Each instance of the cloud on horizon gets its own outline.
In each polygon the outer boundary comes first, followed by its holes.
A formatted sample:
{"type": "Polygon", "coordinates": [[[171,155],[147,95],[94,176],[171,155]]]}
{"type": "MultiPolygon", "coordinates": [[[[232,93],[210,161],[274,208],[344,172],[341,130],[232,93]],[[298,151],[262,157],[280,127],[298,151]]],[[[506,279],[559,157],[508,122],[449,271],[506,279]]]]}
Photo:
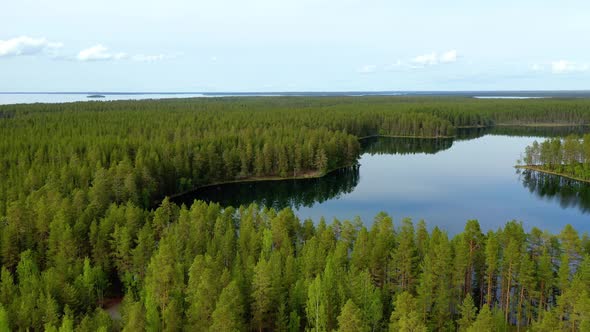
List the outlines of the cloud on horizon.
{"type": "Polygon", "coordinates": [[[560,61],[555,61],[551,63],[551,69],[553,73],[558,74],[577,72],[584,72],[590,70],[590,65],[586,63],[578,63],[570,61],[564,60],[558,60],[560,61]]]}
{"type": "Polygon", "coordinates": [[[550,72],[554,74],[564,74],[581,73],[585,72],[590,71],[590,63],[582,63],[573,61],[565,60],[558,60],[547,63],[537,63],[532,65],[531,69],[536,72],[550,72]]]}
{"type": "Polygon", "coordinates": [[[374,73],[382,69],[385,71],[407,70],[424,68],[444,64],[448,64],[456,62],[459,58],[457,50],[450,50],[439,54],[436,52],[420,55],[413,58],[406,62],[398,59],[397,61],[391,64],[381,66],[370,64],[366,64],[358,68],[356,71],[361,74],[367,74],[374,73]]]}
{"type": "Polygon", "coordinates": [[[45,54],[54,55],[58,48],[64,47],[62,43],[49,41],[45,38],[34,38],[27,36],[22,36],[0,41],[0,57],[17,56],[30,56],[40,54],[45,54]]]}
{"type": "Polygon", "coordinates": [[[128,57],[126,53],[122,52],[115,53],[111,53],[108,48],[100,44],[96,45],[86,49],[81,50],[76,57],[77,60],[82,61],[98,61],[119,60],[124,59],[128,57]]]}
{"type": "Polygon", "coordinates": [[[106,47],[101,44],[98,44],[93,46],[86,49],[81,50],[75,58],[76,60],[84,62],[93,61],[108,61],[127,60],[139,62],[152,62],[159,61],[167,59],[175,58],[176,55],[159,54],[151,55],[142,54],[130,55],[125,52],[112,52],[106,47]]]}
{"type": "Polygon", "coordinates": [[[167,59],[175,58],[182,53],[172,54],[140,54],[130,55],[125,52],[111,52],[108,48],[101,44],[97,44],[91,47],[82,50],[75,55],[68,55],[60,54],[59,50],[64,47],[64,43],[51,41],[45,38],[37,38],[26,36],[21,36],[4,40],[0,40],[0,57],[32,56],[39,55],[44,55],[56,60],[73,60],[85,62],[98,61],[106,61],[127,60],[139,62],[154,62],[167,59]]]}

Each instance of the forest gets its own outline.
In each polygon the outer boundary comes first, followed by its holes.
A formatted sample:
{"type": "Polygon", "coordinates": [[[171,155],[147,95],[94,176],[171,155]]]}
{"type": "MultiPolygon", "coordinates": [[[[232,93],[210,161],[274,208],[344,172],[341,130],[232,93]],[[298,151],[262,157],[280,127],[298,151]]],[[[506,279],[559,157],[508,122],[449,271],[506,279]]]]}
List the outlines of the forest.
{"type": "Polygon", "coordinates": [[[47,262],[41,261],[36,246],[19,254],[16,269],[2,268],[0,288],[0,320],[5,327],[69,331],[95,331],[100,330],[147,331],[238,331],[242,330],[271,331],[507,331],[510,326],[523,330],[528,326],[534,331],[587,331],[590,326],[590,237],[581,236],[568,225],[560,234],[554,235],[534,228],[527,234],[519,222],[508,222],[503,229],[483,233],[476,220],[467,221],[464,231],[451,238],[436,226],[430,233],[422,220],[415,227],[411,219],[403,219],[397,224],[386,214],[377,215],[370,230],[360,220],[301,222],[289,208],[278,212],[253,205],[236,209],[196,201],[191,207],[179,207],[165,199],[155,211],[148,213],[131,204],[110,206],[105,216],[92,226],[89,245],[75,236],[62,220],[51,223],[53,231],[62,228],[61,239],[55,235],[47,242],[47,262]],[[95,307],[109,295],[112,274],[117,275],[125,292],[120,321],[113,321],[104,310],[95,307]],[[93,258],[78,258],[70,254],[90,245],[93,258]]]}
{"type": "MultiPolygon", "coordinates": [[[[228,181],[313,177],[356,164],[361,150],[360,137],[379,136],[438,138],[440,143],[433,150],[449,148],[450,140],[464,127],[543,124],[584,125],[590,124],[590,99],[484,100],[454,97],[253,97],[10,105],[0,107],[0,330],[97,331],[255,330],[260,331],[371,331],[480,330],[530,327],[539,331],[588,330],[589,240],[570,227],[554,235],[535,229],[526,234],[521,224],[511,221],[502,229],[484,233],[475,221],[468,221],[465,232],[452,237],[436,228],[429,232],[422,221],[416,228],[407,218],[395,227],[388,215],[378,215],[370,229],[352,215],[348,221],[300,220],[289,209],[276,210],[261,206],[230,207],[196,201],[178,206],[165,197],[198,187],[228,181]],[[104,309],[110,302],[122,298],[121,319],[113,319],[104,309]]],[[[568,138],[554,151],[562,157],[530,159],[555,167],[585,170],[587,152],[578,152],[572,160],[562,149],[569,139],[581,148],[586,140],[568,138]]],[[[403,147],[375,147],[373,153],[393,148],[405,151],[403,147]]]]}
{"type": "Polygon", "coordinates": [[[583,136],[570,135],[563,139],[558,137],[545,140],[540,143],[534,141],[532,145],[526,147],[521,161],[522,167],[558,174],[585,181],[590,181],[590,133],[583,136]]]}

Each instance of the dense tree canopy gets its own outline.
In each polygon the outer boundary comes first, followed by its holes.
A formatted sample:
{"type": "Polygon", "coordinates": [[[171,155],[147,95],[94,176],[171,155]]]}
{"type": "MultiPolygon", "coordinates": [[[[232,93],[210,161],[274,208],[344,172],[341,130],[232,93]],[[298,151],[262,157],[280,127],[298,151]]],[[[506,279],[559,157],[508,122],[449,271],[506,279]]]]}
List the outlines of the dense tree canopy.
{"type": "Polygon", "coordinates": [[[548,139],[540,143],[534,141],[532,145],[526,147],[521,162],[524,166],[529,168],[562,174],[581,180],[590,181],[590,134],[587,134],[582,137],[571,135],[564,138],[554,138],[548,139]]]}
{"type": "MultiPolygon", "coordinates": [[[[358,222],[334,220],[330,225],[322,220],[315,226],[308,220],[301,223],[289,208],[278,212],[253,205],[236,210],[196,201],[191,207],[178,207],[165,200],[157,210],[146,214],[131,204],[110,206],[106,216],[98,221],[95,243],[90,258],[65,257],[46,262],[39,253],[28,250],[17,256],[15,269],[5,266],[2,270],[0,286],[0,320],[14,328],[49,328],[72,324],[81,330],[97,328],[135,330],[139,327],[160,330],[179,330],[183,326],[193,330],[284,330],[401,331],[453,330],[469,331],[483,325],[499,328],[509,325],[538,328],[551,323],[558,329],[582,331],[589,324],[590,286],[590,240],[567,225],[558,236],[534,228],[527,234],[518,222],[508,222],[504,228],[484,234],[475,220],[467,222],[464,231],[451,238],[437,227],[428,232],[421,221],[416,229],[410,219],[404,219],[397,227],[387,214],[377,215],[370,230],[358,222]],[[122,320],[114,322],[97,305],[107,296],[114,280],[120,280],[126,295],[122,305],[122,320]]],[[[61,244],[76,248],[84,245],[80,239],[72,238],[61,244]]]]}
{"type": "MultiPolygon", "coordinates": [[[[429,153],[448,148],[459,127],[542,123],[589,124],[590,101],[581,99],[561,99],[517,101],[400,97],[335,98],[287,97],[283,98],[223,98],[18,105],[0,105],[0,330],[96,331],[101,330],[220,330],[299,331],[307,329],[376,331],[389,329],[424,330],[469,330],[508,325],[581,330],[590,324],[587,313],[590,278],[589,240],[567,227],[559,237],[533,229],[528,235],[517,222],[508,223],[504,229],[483,234],[476,221],[468,221],[464,232],[451,238],[439,228],[428,232],[424,223],[415,226],[408,218],[397,225],[385,214],[378,215],[369,230],[359,221],[301,221],[288,209],[278,211],[257,205],[235,208],[200,202],[179,206],[163,197],[208,184],[237,180],[319,176],[331,170],[356,163],[360,152],[359,138],[378,135],[438,138],[436,145],[418,144],[429,153]],[[121,319],[113,321],[102,307],[122,296],[121,319]]],[[[586,170],[585,140],[567,139],[545,156],[549,166],[586,170]]],[[[371,154],[391,149],[405,153],[407,145],[374,147],[371,154]]]]}

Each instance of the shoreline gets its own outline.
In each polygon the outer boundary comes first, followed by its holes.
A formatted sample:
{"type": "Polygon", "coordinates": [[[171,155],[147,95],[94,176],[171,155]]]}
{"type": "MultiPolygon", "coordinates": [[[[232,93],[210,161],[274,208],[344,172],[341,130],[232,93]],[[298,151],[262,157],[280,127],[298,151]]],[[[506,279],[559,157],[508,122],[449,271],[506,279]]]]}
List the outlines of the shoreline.
{"type": "MultiPolygon", "coordinates": [[[[193,188],[182,192],[171,195],[163,196],[172,199],[177,198],[198,190],[210,187],[221,185],[252,182],[273,181],[301,180],[310,179],[318,179],[323,177],[335,171],[350,167],[359,166],[358,162],[338,167],[328,170],[322,173],[318,171],[307,172],[304,174],[296,176],[285,177],[275,176],[267,176],[257,177],[255,176],[238,179],[223,181],[213,183],[199,186],[193,188]]],[[[157,200],[158,203],[164,198],[157,200]]]]}
{"type": "Polygon", "coordinates": [[[590,184],[590,180],[586,180],[584,179],[578,178],[562,173],[555,172],[543,169],[536,165],[515,165],[514,167],[518,169],[525,169],[535,171],[542,173],[558,176],[569,179],[590,184]]]}
{"type": "MultiPolygon", "coordinates": [[[[199,186],[177,193],[171,195],[167,195],[160,199],[156,200],[156,204],[166,197],[173,199],[177,198],[198,190],[219,185],[266,181],[280,181],[293,180],[316,179],[321,178],[334,171],[354,166],[359,166],[358,162],[354,163],[334,168],[322,173],[318,171],[309,171],[301,175],[285,177],[275,176],[251,176],[243,178],[216,182],[199,186]]],[[[585,124],[554,124],[546,123],[532,124],[497,124],[489,126],[470,126],[456,127],[456,129],[469,129],[492,128],[496,126],[501,126],[508,127],[513,126],[536,127],[558,127],[581,126],[588,126],[585,124]]],[[[359,137],[357,137],[358,142],[366,139],[383,137],[388,138],[403,138],[426,139],[457,139],[458,135],[448,136],[420,136],[398,135],[383,135],[378,134],[359,137]]],[[[554,175],[565,177],[574,180],[590,183],[590,181],[572,177],[564,174],[539,169],[534,166],[516,165],[515,168],[519,168],[528,169],[554,175]]]]}
{"type": "MultiPolygon", "coordinates": [[[[177,198],[198,190],[219,185],[254,182],[265,181],[280,181],[293,180],[316,179],[321,178],[335,171],[342,169],[360,165],[356,162],[350,164],[334,168],[322,173],[317,171],[308,172],[302,175],[285,177],[275,176],[264,176],[260,177],[252,176],[238,179],[216,182],[199,186],[177,193],[171,195],[167,195],[153,203],[159,203],[166,197],[173,199],[177,198]]],[[[392,135],[380,135],[372,135],[356,138],[360,141],[365,139],[382,137],[397,138],[435,139],[455,139],[457,136],[414,136],[392,135]]]]}
{"type": "Polygon", "coordinates": [[[583,124],[577,123],[526,123],[522,124],[512,123],[499,123],[495,125],[495,126],[504,127],[580,127],[589,126],[589,124],[581,123],[583,124]]]}
{"type": "Polygon", "coordinates": [[[372,138],[377,138],[381,137],[386,138],[405,138],[426,139],[453,139],[458,137],[456,135],[450,136],[419,136],[399,135],[382,135],[376,134],[378,135],[370,135],[356,138],[360,141],[361,140],[372,138]]]}

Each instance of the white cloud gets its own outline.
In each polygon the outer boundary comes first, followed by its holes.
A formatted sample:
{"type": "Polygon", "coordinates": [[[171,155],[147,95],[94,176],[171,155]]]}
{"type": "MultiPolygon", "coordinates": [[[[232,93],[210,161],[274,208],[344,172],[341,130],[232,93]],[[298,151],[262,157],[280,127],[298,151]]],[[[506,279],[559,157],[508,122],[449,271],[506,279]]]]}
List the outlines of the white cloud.
{"type": "Polygon", "coordinates": [[[530,69],[535,72],[541,73],[545,72],[549,72],[554,74],[558,74],[579,73],[590,71],[590,64],[588,63],[577,62],[565,60],[559,60],[555,61],[542,63],[536,63],[531,65],[530,69]]]}
{"type": "Polygon", "coordinates": [[[130,55],[124,52],[112,52],[106,47],[101,44],[99,44],[83,50],[79,52],[75,59],[81,61],[103,61],[124,60],[128,60],[140,62],[152,62],[159,61],[176,57],[176,55],[158,54],[151,55],[141,54],[130,55]]]}
{"type": "Polygon", "coordinates": [[[450,50],[439,54],[434,52],[417,56],[407,61],[397,60],[393,63],[385,65],[364,65],[357,69],[357,73],[366,74],[373,73],[379,70],[390,71],[408,70],[443,64],[449,64],[457,61],[459,57],[457,50],[450,50]]]}
{"type": "Polygon", "coordinates": [[[428,54],[425,54],[414,57],[411,61],[414,65],[415,68],[421,68],[427,66],[431,66],[440,64],[451,63],[456,62],[458,58],[458,54],[456,50],[449,50],[439,55],[436,51],[428,54]]]}
{"type": "Polygon", "coordinates": [[[122,52],[116,53],[110,53],[108,49],[102,45],[99,44],[83,50],[79,52],[76,58],[81,61],[100,61],[115,60],[119,60],[127,58],[127,54],[122,52]]]}
{"type": "Polygon", "coordinates": [[[375,72],[377,70],[377,66],[375,65],[364,65],[357,70],[359,73],[366,74],[375,72]]]}
{"type": "Polygon", "coordinates": [[[442,63],[451,63],[457,61],[457,57],[458,55],[456,50],[452,50],[445,52],[440,56],[439,61],[442,63]]]}
{"type": "Polygon", "coordinates": [[[418,65],[423,66],[430,65],[434,65],[438,64],[438,57],[437,55],[434,51],[433,53],[416,56],[416,57],[412,59],[412,62],[418,65]]]}
{"type": "Polygon", "coordinates": [[[18,37],[6,40],[0,40],[0,57],[9,56],[34,55],[44,53],[54,54],[57,49],[63,47],[62,43],[48,41],[46,38],[34,38],[25,36],[18,37]]]}
{"type": "Polygon", "coordinates": [[[551,71],[555,74],[560,74],[576,72],[584,72],[590,70],[590,65],[586,63],[578,63],[570,61],[564,60],[558,60],[560,61],[555,61],[551,63],[551,71]]]}

